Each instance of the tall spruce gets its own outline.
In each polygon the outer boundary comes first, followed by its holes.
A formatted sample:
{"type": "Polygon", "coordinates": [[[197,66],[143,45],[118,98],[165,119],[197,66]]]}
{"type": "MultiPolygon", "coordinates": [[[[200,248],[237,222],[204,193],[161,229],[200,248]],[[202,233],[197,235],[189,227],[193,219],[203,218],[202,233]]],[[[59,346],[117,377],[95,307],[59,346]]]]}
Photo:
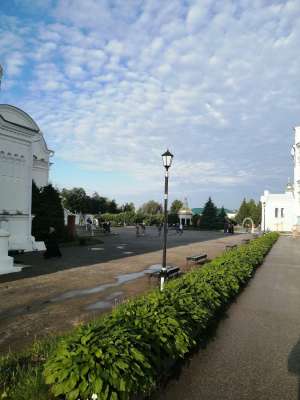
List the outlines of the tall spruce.
{"type": "Polygon", "coordinates": [[[218,229],[217,222],[217,208],[212,201],[211,197],[209,197],[209,198],[205,205],[201,216],[200,227],[202,229],[211,230],[218,229]]]}
{"type": "Polygon", "coordinates": [[[226,218],[227,220],[227,215],[224,207],[222,205],[222,208],[218,211],[217,220],[217,228],[219,229],[223,229],[225,224],[226,218]]]}

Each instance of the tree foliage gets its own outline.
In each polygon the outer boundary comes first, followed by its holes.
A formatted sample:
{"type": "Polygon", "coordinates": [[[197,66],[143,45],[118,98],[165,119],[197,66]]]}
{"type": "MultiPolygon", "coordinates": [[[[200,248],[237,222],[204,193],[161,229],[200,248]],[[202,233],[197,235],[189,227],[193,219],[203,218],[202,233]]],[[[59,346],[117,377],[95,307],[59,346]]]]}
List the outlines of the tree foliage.
{"type": "Polygon", "coordinates": [[[126,203],[123,205],[121,207],[122,212],[135,212],[135,207],[134,203],[130,202],[131,203],[126,203]]]}
{"type": "Polygon", "coordinates": [[[252,198],[248,201],[244,198],[241,204],[238,212],[235,218],[238,223],[242,225],[243,220],[248,217],[252,218],[253,221],[256,226],[260,224],[261,222],[261,204],[260,202],[256,203],[252,198]]]}
{"type": "Polygon", "coordinates": [[[218,211],[217,218],[217,229],[223,229],[224,227],[225,222],[227,219],[227,215],[224,207],[223,207],[218,211]]]}
{"type": "Polygon", "coordinates": [[[171,206],[170,211],[173,214],[177,214],[179,211],[183,206],[183,202],[180,200],[177,199],[173,201],[171,206]]]}
{"type": "Polygon", "coordinates": [[[107,212],[111,213],[115,213],[119,212],[117,204],[115,200],[110,200],[105,197],[100,196],[96,191],[92,196],[87,195],[83,188],[75,188],[71,189],[63,189],[61,193],[62,201],[65,208],[74,213],[79,213],[88,214],[86,213],[95,214],[105,213],[107,212]]]}
{"type": "Polygon", "coordinates": [[[201,217],[200,224],[200,228],[209,230],[218,229],[217,222],[217,215],[218,213],[217,208],[213,202],[212,201],[211,197],[210,196],[204,207],[201,217]]]}
{"type": "Polygon", "coordinates": [[[142,205],[138,211],[144,214],[157,214],[162,213],[162,205],[159,203],[153,200],[150,200],[142,205]]]}
{"type": "Polygon", "coordinates": [[[53,226],[56,230],[58,237],[62,239],[64,232],[64,214],[60,196],[59,191],[50,184],[39,189],[33,181],[32,190],[32,214],[35,215],[32,222],[32,233],[34,237],[38,240],[45,240],[48,234],[50,226],[53,226]]]}

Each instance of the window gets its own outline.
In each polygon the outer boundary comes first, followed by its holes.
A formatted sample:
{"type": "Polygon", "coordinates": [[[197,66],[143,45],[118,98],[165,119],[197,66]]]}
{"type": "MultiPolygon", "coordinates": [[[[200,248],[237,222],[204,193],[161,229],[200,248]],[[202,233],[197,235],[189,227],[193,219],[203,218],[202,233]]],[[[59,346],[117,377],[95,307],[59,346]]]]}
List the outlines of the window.
{"type": "Polygon", "coordinates": [[[281,218],[284,218],[284,208],[281,208],[281,218]]]}
{"type": "Polygon", "coordinates": [[[278,218],[278,208],[275,208],[275,218],[278,218]]]}

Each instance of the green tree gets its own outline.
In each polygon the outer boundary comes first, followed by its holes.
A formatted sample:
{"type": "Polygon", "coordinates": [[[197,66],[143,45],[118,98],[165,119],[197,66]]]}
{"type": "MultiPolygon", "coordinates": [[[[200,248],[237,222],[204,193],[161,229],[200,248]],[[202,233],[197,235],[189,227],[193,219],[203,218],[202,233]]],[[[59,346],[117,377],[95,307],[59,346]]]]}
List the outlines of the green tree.
{"type": "Polygon", "coordinates": [[[132,203],[126,203],[120,208],[124,211],[122,212],[135,212],[135,208],[134,203],[130,202],[132,203]]]}
{"type": "Polygon", "coordinates": [[[159,203],[153,200],[150,200],[142,205],[138,212],[142,214],[158,214],[162,212],[162,205],[159,203]]]}
{"type": "Polygon", "coordinates": [[[89,209],[90,205],[89,203],[89,199],[84,189],[82,188],[74,188],[69,190],[67,189],[63,189],[61,193],[63,205],[66,208],[70,211],[74,213],[79,212],[83,213],[87,213],[89,209]]]}
{"type": "Polygon", "coordinates": [[[173,201],[171,206],[170,211],[173,214],[177,214],[179,210],[183,207],[183,202],[180,200],[177,199],[173,201]]]}
{"type": "Polygon", "coordinates": [[[240,224],[242,224],[243,220],[247,217],[251,217],[253,221],[256,226],[260,224],[261,222],[261,204],[260,202],[256,203],[255,200],[251,199],[248,201],[244,198],[235,219],[240,224]]]}
{"type": "Polygon", "coordinates": [[[58,237],[62,239],[64,232],[64,214],[60,196],[59,191],[50,184],[37,191],[34,185],[32,190],[35,198],[32,204],[32,211],[35,216],[32,222],[32,232],[33,236],[35,236],[37,240],[45,240],[48,234],[50,226],[53,226],[56,230],[58,237]]]}
{"type": "Polygon", "coordinates": [[[262,207],[262,205],[260,201],[256,204],[256,207],[253,217],[254,222],[257,227],[260,223],[261,224],[262,207]]]}
{"type": "Polygon", "coordinates": [[[245,198],[244,198],[241,204],[238,212],[235,218],[238,223],[241,224],[246,217],[250,217],[249,207],[247,202],[245,198]]]}
{"type": "Polygon", "coordinates": [[[168,216],[168,224],[170,224],[174,225],[178,223],[179,223],[179,218],[177,213],[169,213],[168,216]]]}
{"type": "Polygon", "coordinates": [[[200,225],[201,229],[213,230],[218,228],[217,223],[217,208],[212,201],[211,197],[210,196],[204,207],[201,217],[200,225]]]}
{"type": "Polygon", "coordinates": [[[117,204],[115,200],[112,200],[108,202],[108,207],[107,212],[110,213],[115,214],[119,212],[117,204]]]}
{"type": "Polygon", "coordinates": [[[227,215],[224,207],[222,205],[222,208],[218,211],[217,218],[217,228],[219,229],[223,229],[224,227],[225,222],[227,218],[227,215]]]}

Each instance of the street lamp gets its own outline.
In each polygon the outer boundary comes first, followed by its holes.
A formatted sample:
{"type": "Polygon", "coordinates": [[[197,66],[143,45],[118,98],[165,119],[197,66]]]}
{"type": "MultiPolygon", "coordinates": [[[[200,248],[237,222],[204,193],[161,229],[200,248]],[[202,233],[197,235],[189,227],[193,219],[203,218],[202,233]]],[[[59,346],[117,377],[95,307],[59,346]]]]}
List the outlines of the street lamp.
{"type": "Polygon", "coordinates": [[[167,235],[168,213],[168,171],[171,166],[173,157],[173,155],[168,149],[166,152],[162,154],[163,163],[165,170],[165,183],[164,204],[164,229],[163,250],[163,255],[162,266],[161,275],[160,286],[160,290],[163,291],[166,272],[166,261],[167,239],[167,235]]]}
{"type": "Polygon", "coordinates": [[[265,211],[266,203],[264,200],[263,205],[263,217],[264,221],[263,228],[263,233],[265,233],[265,226],[266,228],[265,219],[265,211]]]}

